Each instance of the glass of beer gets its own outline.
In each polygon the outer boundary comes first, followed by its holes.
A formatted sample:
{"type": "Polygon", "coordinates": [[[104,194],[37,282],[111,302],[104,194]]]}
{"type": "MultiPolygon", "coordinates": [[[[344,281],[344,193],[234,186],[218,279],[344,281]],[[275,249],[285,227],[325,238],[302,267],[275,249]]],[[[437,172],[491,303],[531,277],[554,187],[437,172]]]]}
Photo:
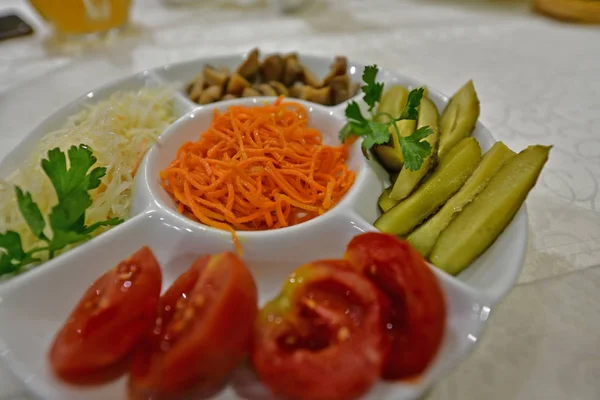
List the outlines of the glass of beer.
{"type": "Polygon", "coordinates": [[[132,0],[29,0],[32,5],[43,18],[56,29],[57,32],[68,35],[82,35],[104,33],[124,26],[128,21],[131,4],[132,0]]]}

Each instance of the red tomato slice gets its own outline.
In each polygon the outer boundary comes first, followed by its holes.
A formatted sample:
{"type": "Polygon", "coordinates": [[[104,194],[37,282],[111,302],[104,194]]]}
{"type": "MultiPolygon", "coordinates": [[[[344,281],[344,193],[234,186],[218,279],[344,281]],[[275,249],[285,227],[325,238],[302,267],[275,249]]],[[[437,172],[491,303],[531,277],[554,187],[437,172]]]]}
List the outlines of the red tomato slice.
{"type": "Polygon", "coordinates": [[[446,320],[446,305],[444,296],[438,281],[421,256],[409,243],[387,234],[372,232],[358,235],[349,243],[345,257],[357,269],[364,273],[391,299],[392,309],[390,322],[391,328],[392,349],[383,374],[384,379],[396,379],[413,377],[422,373],[434,358],[442,342],[446,320]]]}
{"type": "Polygon", "coordinates": [[[300,267],[285,284],[279,296],[267,304],[260,312],[251,358],[259,377],[275,394],[288,398],[306,400],[347,400],[356,398],[365,393],[381,374],[389,344],[385,326],[388,315],[388,300],[367,278],[351,269],[347,261],[337,260],[317,261],[300,267]]]}
{"type": "Polygon", "coordinates": [[[100,277],[90,286],[72,312],[65,324],[58,333],[52,345],[49,355],[51,367],[61,378],[78,383],[90,383],[111,378],[118,373],[120,364],[130,353],[139,340],[151,327],[155,320],[162,280],[159,264],[149,248],[144,247],[100,277]]]}
{"type": "Polygon", "coordinates": [[[242,261],[232,252],[217,255],[200,257],[189,270],[180,276],[160,299],[159,311],[154,330],[142,342],[135,353],[130,373],[129,394],[131,399],[149,399],[178,398],[177,396],[208,394],[220,389],[238,363],[242,360],[250,345],[253,326],[257,313],[257,289],[251,273],[242,261]]]}

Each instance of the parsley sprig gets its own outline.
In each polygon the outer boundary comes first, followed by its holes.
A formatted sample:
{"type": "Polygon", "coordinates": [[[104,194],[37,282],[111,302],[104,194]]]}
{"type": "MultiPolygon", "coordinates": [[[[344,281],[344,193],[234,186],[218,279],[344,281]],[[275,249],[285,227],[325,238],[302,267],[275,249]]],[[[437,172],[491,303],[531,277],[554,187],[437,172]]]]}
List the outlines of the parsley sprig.
{"type": "Polygon", "coordinates": [[[23,191],[20,187],[15,187],[15,192],[19,209],[33,235],[45,242],[43,246],[24,251],[20,234],[11,230],[0,235],[0,275],[19,272],[24,266],[42,261],[36,254],[47,251],[49,258],[53,258],[56,252],[61,250],[70,245],[91,239],[93,231],[105,226],[113,226],[121,223],[123,219],[115,218],[85,226],[85,212],[92,204],[92,199],[88,192],[99,187],[101,179],[106,173],[106,167],[97,167],[88,172],[97,160],[88,146],[82,144],[78,147],[74,146],[68,149],[69,167],[67,167],[66,155],[58,148],[53,149],[48,152],[48,157],[41,162],[42,168],[52,183],[59,202],[53,207],[47,219],[52,235],[47,235],[46,220],[42,214],[38,205],[33,199],[30,193],[23,191]]]}
{"type": "Polygon", "coordinates": [[[378,113],[374,112],[376,106],[379,102],[385,85],[376,81],[378,70],[377,65],[365,66],[362,77],[365,84],[361,87],[364,102],[368,105],[369,118],[364,117],[359,105],[354,101],[349,102],[345,111],[347,122],[340,132],[339,137],[342,142],[352,136],[363,137],[362,147],[364,155],[368,157],[367,151],[377,144],[384,144],[390,141],[390,127],[394,131],[400,144],[406,167],[410,170],[418,170],[427,156],[431,153],[431,147],[429,143],[423,140],[433,132],[428,126],[421,127],[408,137],[401,137],[396,122],[403,120],[416,120],[418,116],[418,108],[424,93],[424,88],[418,88],[411,91],[408,96],[407,103],[399,116],[395,117],[387,113],[378,113]],[[379,116],[388,116],[388,122],[382,122],[377,120],[379,116]]]}

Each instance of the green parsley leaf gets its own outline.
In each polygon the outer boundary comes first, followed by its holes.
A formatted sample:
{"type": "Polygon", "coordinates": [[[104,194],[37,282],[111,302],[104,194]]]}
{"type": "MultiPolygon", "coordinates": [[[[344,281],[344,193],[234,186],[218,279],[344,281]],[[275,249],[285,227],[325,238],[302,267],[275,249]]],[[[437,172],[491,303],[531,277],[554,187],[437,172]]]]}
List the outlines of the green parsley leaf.
{"type": "Polygon", "coordinates": [[[19,187],[15,187],[18,206],[21,213],[28,225],[34,235],[35,236],[46,241],[43,231],[45,227],[45,222],[38,205],[34,202],[30,193],[28,192],[23,192],[19,187]]]}
{"type": "Polygon", "coordinates": [[[390,138],[390,127],[388,123],[385,123],[370,121],[368,125],[371,131],[370,135],[365,137],[363,141],[362,146],[365,150],[369,150],[373,145],[378,144],[383,144],[388,142],[390,138]]]}
{"type": "Polygon", "coordinates": [[[356,102],[352,101],[347,106],[345,112],[346,117],[348,121],[346,125],[342,129],[339,134],[339,137],[342,143],[350,136],[356,135],[357,136],[364,136],[369,134],[370,132],[368,125],[368,120],[363,116],[359,106],[356,102]]]}
{"type": "Polygon", "coordinates": [[[346,143],[345,142],[347,138],[352,136],[353,134],[352,127],[351,123],[346,123],[339,133],[339,138],[342,143],[346,143]]]}
{"type": "Polygon", "coordinates": [[[355,101],[351,101],[347,106],[345,112],[346,117],[350,120],[353,120],[359,122],[366,122],[365,118],[362,114],[360,107],[355,101]]]}
{"type": "Polygon", "coordinates": [[[49,218],[50,225],[54,233],[58,230],[73,230],[79,232],[84,229],[84,221],[81,217],[85,215],[85,210],[91,206],[92,202],[91,198],[87,192],[79,191],[80,192],[75,192],[52,208],[49,218]]]}
{"type": "MultiPolygon", "coordinates": [[[[368,150],[377,144],[383,144],[389,141],[391,132],[399,136],[395,122],[402,120],[417,120],[419,112],[418,108],[424,94],[424,88],[418,88],[411,91],[408,96],[406,105],[398,117],[383,113],[375,114],[373,110],[382,96],[384,85],[376,82],[378,69],[375,64],[364,68],[362,78],[365,84],[361,88],[364,94],[363,99],[369,108],[369,119],[363,115],[359,106],[355,101],[348,102],[345,112],[347,122],[339,133],[340,141],[345,142],[351,135],[363,138],[361,147],[364,155],[368,159],[368,150]],[[380,118],[384,115],[390,118],[380,118]]],[[[401,148],[405,161],[406,168],[413,170],[418,170],[427,156],[431,153],[431,147],[429,143],[421,140],[430,134],[431,130],[426,126],[418,130],[408,137],[399,139],[401,148]]]]}
{"type": "Polygon", "coordinates": [[[88,226],[84,229],[83,233],[91,233],[100,227],[115,226],[123,222],[123,220],[115,217],[105,221],[100,221],[88,226]]]}
{"type": "Polygon", "coordinates": [[[396,120],[416,120],[418,117],[418,112],[417,108],[420,104],[424,93],[424,88],[418,88],[411,91],[408,96],[407,103],[400,115],[396,120]]]}
{"type": "Polygon", "coordinates": [[[53,232],[53,237],[49,244],[49,248],[51,253],[62,249],[68,245],[90,239],[93,231],[103,226],[109,226],[121,223],[122,219],[115,219],[101,222],[85,227],[85,212],[93,203],[88,191],[96,188],[100,185],[101,179],[106,174],[106,169],[100,167],[93,169],[88,175],[88,170],[94,165],[97,160],[88,146],[80,145],[79,147],[73,146],[68,150],[70,168],[66,169],[66,162],[64,154],[58,149],[51,150],[48,154],[48,160],[42,160],[43,169],[49,177],[59,199],[59,203],[53,207],[48,219],[53,232]]]}
{"type": "Polygon", "coordinates": [[[419,170],[424,160],[431,152],[431,145],[426,141],[422,141],[434,131],[427,126],[420,128],[409,136],[404,138],[399,135],[402,151],[405,161],[405,167],[414,171],[419,170]]]}
{"type": "Polygon", "coordinates": [[[20,236],[17,232],[12,231],[8,231],[3,234],[0,234],[0,249],[4,249],[0,253],[0,276],[7,274],[16,272],[23,266],[30,263],[39,261],[39,259],[33,257],[25,252],[23,248],[20,236]]]}
{"type": "Polygon", "coordinates": [[[380,99],[383,92],[384,87],[383,83],[377,83],[376,78],[378,71],[377,65],[365,66],[363,73],[362,78],[365,83],[361,88],[364,94],[363,99],[369,107],[369,113],[373,110],[376,104],[380,99]]]}
{"type": "Polygon", "coordinates": [[[42,160],[42,168],[48,176],[56,192],[59,202],[67,198],[73,193],[80,191],[85,191],[97,188],[100,184],[100,180],[106,173],[106,168],[96,168],[88,175],[87,173],[90,167],[96,163],[97,159],[93,156],[92,151],[88,146],[82,144],[78,147],[72,146],[68,151],[70,166],[67,170],[65,154],[58,148],[53,149],[48,152],[48,159],[42,160]]]}
{"type": "Polygon", "coordinates": [[[16,187],[15,191],[19,208],[26,222],[34,235],[48,243],[48,247],[41,247],[25,252],[19,234],[12,230],[0,235],[0,275],[17,272],[24,266],[41,260],[32,256],[36,253],[42,251],[48,251],[50,258],[54,257],[54,253],[65,248],[66,246],[90,239],[93,232],[102,227],[118,225],[123,219],[115,218],[85,226],[85,212],[93,203],[89,191],[97,188],[101,184],[101,179],[106,173],[106,168],[98,167],[88,172],[97,160],[89,146],[83,144],[68,149],[68,167],[66,154],[58,148],[53,149],[48,152],[48,157],[41,162],[42,168],[50,180],[54,188],[59,202],[53,207],[48,217],[49,226],[52,230],[52,235],[49,239],[43,232],[46,227],[46,222],[38,205],[34,202],[30,193],[16,187]]]}

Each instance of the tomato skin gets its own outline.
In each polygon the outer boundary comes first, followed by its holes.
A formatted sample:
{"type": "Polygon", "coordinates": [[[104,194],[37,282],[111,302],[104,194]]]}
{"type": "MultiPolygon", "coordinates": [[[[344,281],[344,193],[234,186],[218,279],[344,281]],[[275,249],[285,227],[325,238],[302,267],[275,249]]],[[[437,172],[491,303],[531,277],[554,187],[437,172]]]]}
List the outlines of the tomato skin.
{"type": "Polygon", "coordinates": [[[233,370],[241,361],[250,347],[253,325],[257,315],[257,289],[251,273],[242,261],[233,252],[201,257],[191,267],[177,279],[160,299],[159,312],[154,329],[143,340],[134,355],[130,371],[129,388],[129,399],[174,399],[182,397],[211,394],[221,388],[233,370]]]}
{"type": "Polygon", "coordinates": [[[347,262],[342,260],[326,260],[308,264],[299,268],[284,286],[281,293],[261,310],[257,323],[251,360],[261,380],[276,394],[289,399],[304,400],[347,400],[354,399],[365,393],[379,378],[389,346],[388,338],[384,325],[389,312],[387,299],[367,278],[351,269],[347,262]]]}
{"type": "Polygon", "coordinates": [[[446,321],[446,304],[444,295],[437,279],[420,254],[407,242],[389,234],[371,232],[355,236],[348,245],[345,257],[353,267],[367,275],[391,300],[392,308],[390,323],[392,327],[391,332],[392,348],[383,374],[383,378],[392,380],[413,377],[422,373],[432,361],[441,345],[443,339],[446,321]]]}
{"type": "Polygon", "coordinates": [[[65,324],[57,334],[49,352],[50,365],[56,374],[63,379],[75,383],[88,383],[113,377],[110,370],[120,367],[139,340],[152,325],[155,319],[162,281],[161,271],[158,263],[149,247],[144,247],[100,277],[89,287],[68,318],[65,324]]]}

